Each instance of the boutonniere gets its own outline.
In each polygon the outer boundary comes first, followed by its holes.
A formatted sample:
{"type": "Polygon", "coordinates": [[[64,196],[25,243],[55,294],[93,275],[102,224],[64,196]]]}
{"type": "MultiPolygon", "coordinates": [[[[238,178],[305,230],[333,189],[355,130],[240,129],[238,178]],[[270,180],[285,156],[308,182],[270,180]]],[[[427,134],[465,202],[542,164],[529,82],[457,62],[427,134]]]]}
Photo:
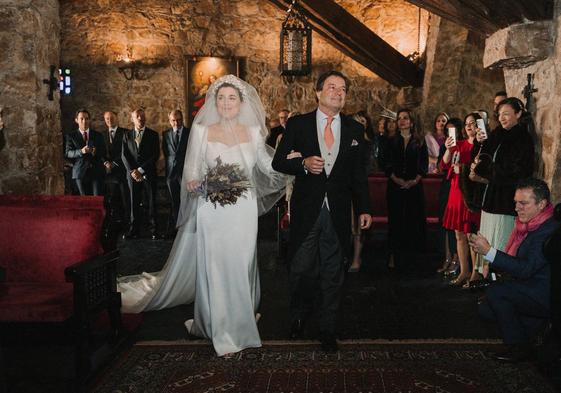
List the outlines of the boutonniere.
{"type": "Polygon", "coordinates": [[[353,146],[358,146],[359,142],[358,144],[357,140],[353,139],[351,144],[351,148],[353,146]]]}

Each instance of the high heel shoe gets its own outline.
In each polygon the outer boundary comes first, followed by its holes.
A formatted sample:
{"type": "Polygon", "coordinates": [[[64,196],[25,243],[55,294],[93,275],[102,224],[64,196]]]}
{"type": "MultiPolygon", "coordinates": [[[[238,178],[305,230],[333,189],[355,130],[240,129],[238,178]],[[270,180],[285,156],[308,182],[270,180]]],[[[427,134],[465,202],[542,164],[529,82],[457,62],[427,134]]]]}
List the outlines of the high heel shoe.
{"type": "Polygon", "coordinates": [[[466,275],[462,277],[461,275],[456,278],[450,281],[449,284],[451,286],[462,286],[468,279],[469,281],[469,277],[470,276],[466,275]]]}
{"type": "Polygon", "coordinates": [[[459,263],[455,262],[457,261],[452,261],[450,268],[444,272],[444,276],[449,278],[454,277],[458,275],[460,271],[460,268],[459,263]]]}
{"type": "Polygon", "coordinates": [[[446,258],[446,259],[442,265],[438,270],[437,268],[437,273],[442,273],[447,271],[452,263],[452,262],[451,258],[446,258]]]}

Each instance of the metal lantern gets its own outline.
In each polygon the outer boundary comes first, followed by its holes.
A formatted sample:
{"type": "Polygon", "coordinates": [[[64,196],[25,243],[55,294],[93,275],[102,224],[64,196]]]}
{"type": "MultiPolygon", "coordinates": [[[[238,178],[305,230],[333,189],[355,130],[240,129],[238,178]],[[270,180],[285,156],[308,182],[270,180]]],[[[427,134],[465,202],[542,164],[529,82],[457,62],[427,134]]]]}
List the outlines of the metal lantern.
{"type": "Polygon", "coordinates": [[[286,18],[283,23],[280,35],[280,63],[281,75],[290,76],[307,75],[311,73],[311,56],[312,32],[311,27],[306,19],[297,9],[295,0],[293,0],[291,5],[288,10],[286,18]]]}

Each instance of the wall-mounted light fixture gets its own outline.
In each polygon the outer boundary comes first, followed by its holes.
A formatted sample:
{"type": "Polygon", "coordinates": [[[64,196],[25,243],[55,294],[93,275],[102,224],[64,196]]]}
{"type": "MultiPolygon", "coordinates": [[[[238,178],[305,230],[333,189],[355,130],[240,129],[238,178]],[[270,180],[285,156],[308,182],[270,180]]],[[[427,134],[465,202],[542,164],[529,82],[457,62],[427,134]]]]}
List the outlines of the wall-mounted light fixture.
{"type": "Polygon", "coordinates": [[[126,80],[139,79],[139,72],[138,74],[140,62],[128,59],[122,60],[117,62],[118,69],[120,73],[124,76],[126,80]]]}
{"type": "Polygon", "coordinates": [[[133,60],[132,55],[132,51],[128,47],[126,56],[117,56],[115,64],[118,68],[119,72],[124,76],[126,80],[143,80],[147,79],[153,75],[156,69],[166,66],[167,62],[159,59],[133,60]]]}

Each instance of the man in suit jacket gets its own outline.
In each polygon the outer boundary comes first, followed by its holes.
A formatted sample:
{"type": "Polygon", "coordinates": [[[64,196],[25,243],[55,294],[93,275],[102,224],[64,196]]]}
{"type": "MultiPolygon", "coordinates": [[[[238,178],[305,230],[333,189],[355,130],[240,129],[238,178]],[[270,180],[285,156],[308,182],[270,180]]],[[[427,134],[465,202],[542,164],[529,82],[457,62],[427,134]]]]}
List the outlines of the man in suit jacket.
{"type": "Polygon", "coordinates": [[[163,134],[163,140],[162,145],[165,159],[166,179],[171,202],[171,207],[168,225],[168,237],[174,232],[177,220],[180,203],[180,190],[188,138],[189,138],[189,130],[184,128],[182,112],[179,110],[174,110],[169,113],[168,118],[172,128],[166,130],[163,134]]]}
{"type": "Polygon", "coordinates": [[[126,129],[122,128],[118,126],[116,113],[111,111],[104,112],[104,119],[107,129],[103,133],[107,148],[107,152],[104,164],[106,172],[105,183],[106,184],[107,196],[111,199],[111,203],[121,203],[120,209],[122,218],[127,222],[129,221],[130,210],[129,201],[129,193],[126,169],[122,160],[122,154],[123,140],[126,129]]]}
{"type": "Polygon", "coordinates": [[[320,313],[320,340],[325,351],[332,352],[337,350],[335,326],[344,274],[346,257],[350,251],[351,227],[351,199],[356,201],[355,209],[360,214],[359,218],[362,230],[369,228],[371,221],[366,171],[362,161],[364,144],[362,126],[351,118],[340,114],[345,102],[348,85],[347,77],[336,71],[331,71],[320,76],[316,84],[318,109],[310,113],[290,118],[272,163],[274,170],[296,176],[291,201],[290,239],[288,253],[290,291],[291,295],[290,306],[292,318],[290,338],[301,338],[303,331],[304,323],[311,311],[318,287],[321,300],[320,313]]]}
{"type": "Polygon", "coordinates": [[[127,171],[127,176],[130,193],[131,214],[130,221],[130,228],[126,236],[128,238],[135,238],[139,236],[139,229],[141,218],[141,211],[140,207],[143,191],[148,205],[148,228],[153,239],[157,239],[156,228],[156,208],[157,176],[156,163],[159,157],[160,151],[159,136],[157,132],[145,126],[146,122],[146,117],[143,109],[136,109],[131,114],[131,119],[134,125],[133,129],[124,133],[123,144],[122,159],[127,171]]]}
{"type": "Polygon", "coordinates": [[[65,156],[73,160],[72,179],[74,180],[80,195],[101,195],[103,180],[105,172],[103,162],[106,154],[105,143],[102,134],[90,129],[90,113],[85,109],[80,109],[76,112],[75,121],[78,125],[78,129],[71,132],[66,135],[65,148],[65,156]]]}
{"type": "Polygon", "coordinates": [[[490,262],[492,269],[506,272],[511,276],[512,280],[491,284],[486,291],[486,298],[479,306],[480,315],[484,318],[498,322],[507,350],[496,355],[497,360],[508,361],[520,361],[526,359],[532,355],[530,342],[550,318],[550,262],[545,256],[543,250],[544,241],[558,228],[558,223],[553,217],[553,208],[550,202],[550,192],[546,183],[542,180],[531,178],[522,181],[517,185],[514,198],[518,217],[506,247],[506,252],[494,249],[480,233],[469,235],[469,241],[472,248],[490,262]]]}
{"type": "Polygon", "coordinates": [[[266,139],[266,144],[274,148],[276,147],[276,143],[279,135],[283,133],[285,129],[288,118],[289,112],[287,109],[282,109],[278,114],[279,125],[271,129],[266,139]]]}

